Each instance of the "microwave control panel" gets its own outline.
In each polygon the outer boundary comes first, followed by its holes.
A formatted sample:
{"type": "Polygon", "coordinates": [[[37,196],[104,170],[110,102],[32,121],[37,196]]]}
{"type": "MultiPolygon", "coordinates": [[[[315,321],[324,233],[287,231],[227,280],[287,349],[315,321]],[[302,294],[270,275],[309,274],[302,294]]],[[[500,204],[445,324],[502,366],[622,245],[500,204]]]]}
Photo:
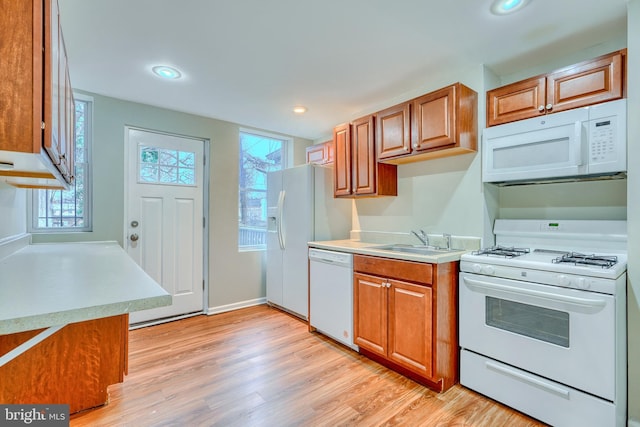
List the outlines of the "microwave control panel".
{"type": "Polygon", "coordinates": [[[609,117],[604,119],[593,120],[589,122],[589,155],[591,164],[615,162],[618,159],[616,137],[616,117],[609,117]]]}

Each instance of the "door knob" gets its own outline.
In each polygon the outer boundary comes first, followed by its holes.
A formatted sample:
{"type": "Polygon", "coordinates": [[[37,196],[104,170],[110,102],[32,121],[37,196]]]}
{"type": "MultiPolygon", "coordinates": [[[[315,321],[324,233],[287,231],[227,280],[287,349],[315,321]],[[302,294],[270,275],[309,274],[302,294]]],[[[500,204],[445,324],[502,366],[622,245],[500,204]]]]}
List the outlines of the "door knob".
{"type": "Polygon", "coordinates": [[[136,233],[130,235],[130,240],[134,242],[138,240],[139,238],[139,237],[136,233]]]}

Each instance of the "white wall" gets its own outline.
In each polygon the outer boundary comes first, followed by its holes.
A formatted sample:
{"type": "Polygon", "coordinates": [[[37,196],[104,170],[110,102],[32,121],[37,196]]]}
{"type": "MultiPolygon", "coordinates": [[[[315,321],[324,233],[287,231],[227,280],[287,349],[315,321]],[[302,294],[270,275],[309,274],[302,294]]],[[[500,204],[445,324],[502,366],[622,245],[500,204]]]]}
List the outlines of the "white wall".
{"type": "MultiPolygon", "coordinates": [[[[470,236],[482,236],[484,225],[485,211],[482,185],[480,179],[480,152],[402,165],[398,165],[398,195],[394,197],[383,197],[367,199],[356,199],[354,206],[354,217],[353,226],[354,230],[377,231],[393,231],[408,232],[412,229],[423,229],[428,232],[470,236]]],[[[430,74],[424,86],[400,99],[391,100],[379,108],[384,108],[443,87],[459,81],[478,93],[478,133],[485,123],[485,71],[483,66],[478,64],[440,74],[430,74]]]]}
{"type": "Polygon", "coordinates": [[[26,232],[26,190],[21,189],[17,189],[8,185],[0,181],[0,241],[6,238],[22,234],[26,232]]]}

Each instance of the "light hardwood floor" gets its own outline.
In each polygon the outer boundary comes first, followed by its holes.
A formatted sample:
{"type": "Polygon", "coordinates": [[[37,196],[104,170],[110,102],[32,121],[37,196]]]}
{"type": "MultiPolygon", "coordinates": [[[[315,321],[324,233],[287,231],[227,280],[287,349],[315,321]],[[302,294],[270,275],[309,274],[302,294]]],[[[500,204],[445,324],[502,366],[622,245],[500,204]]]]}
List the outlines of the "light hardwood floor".
{"type": "Polygon", "coordinates": [[[459,385],[440,395],[316,333],[309,333],[304,322],[270,307],[263,305],[212,316],[201,316],[131,331],[129,350],[129,374],[123,383],[111,386],[109,405],[72,416],[71,426],[378,426],[507,426],[511,427],[538,426],[542,424],[459,385]]]}

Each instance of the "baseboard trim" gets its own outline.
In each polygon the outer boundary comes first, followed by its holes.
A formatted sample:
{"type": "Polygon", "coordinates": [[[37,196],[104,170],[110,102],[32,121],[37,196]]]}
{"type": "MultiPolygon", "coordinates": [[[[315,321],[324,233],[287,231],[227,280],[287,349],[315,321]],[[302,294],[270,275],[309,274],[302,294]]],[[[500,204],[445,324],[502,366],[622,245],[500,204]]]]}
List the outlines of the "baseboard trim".
{"type": "Polygon", "coordinates": [[[253,299],[225,305],[213,307],[209,307],[206,312],[207,315],[212,315],[240,309],[254,306],[264,304],[266,304],[266,296],[261,298],[253,299]]]}
{"type": "Polygon", "coordinates": [[[629,418],[628,421],[628,427],[640,427],[640,421],[629,418]]]}

